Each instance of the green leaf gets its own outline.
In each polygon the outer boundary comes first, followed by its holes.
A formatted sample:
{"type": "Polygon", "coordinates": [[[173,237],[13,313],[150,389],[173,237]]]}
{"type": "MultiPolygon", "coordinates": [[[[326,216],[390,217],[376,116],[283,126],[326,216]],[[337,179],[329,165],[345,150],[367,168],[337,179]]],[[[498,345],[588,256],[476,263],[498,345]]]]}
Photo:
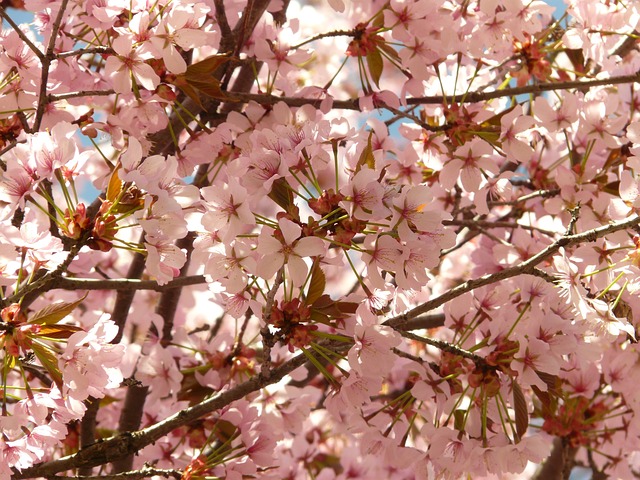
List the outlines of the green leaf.
{"type": "Polygon", "coordinates": [[[481,127],[486,128],[490,126],[497,127],[501,128],[501,121],[503,116],[511,112],[516,108],[517,104],[515,104],[510,107],[487,119],[480,124],[481,127]]]}
{"type": "Polygon", "coordinates": [[[314,309],[311,310],[310,318],[313,322],[318,323],[325,324],[323,325],[331,326],[331,318],[326,314],[318,310],[314,309]]]}
{"type": "Polygon", "coordinates": [[[464,431],[465,420],[466,414],[466,410],[458,409],[457,408],[454,412],[454,429],[455,429],[459,431],[464,431]]]}
{"type": "Polygon", "coordinates": [[[502,144],[499,140],[501,134],[497,131],[492,131],[487,130],[475,132],[475,135],[495,147],[501,148],[502,144]]]}
{"type": "Polygon", "coordinates": [[[513,401],[513,405],[515,416],[516,435],[517,437],[515,440],[518,444],[528,428],[529,422],[529,417],[526,399],[519,385],[515,382],[512,383],[513,401]]]}
{"type": "Polygon", "coordinates": [[[41,344],[34,342],[32,346],[33,351],[42,365],[47,371],[60,390],[62,390],[62,374],[58,367],[58,358],[52,350],[41,344]]]}
{"type": "Polygon", "coordinates": [[[336,305],[341,314],[341,318],[351,315],[355,314],[356,311],[359,306],[359,303],[351,302],[342,302],[338,301],[340,302],[336,302],[336,305]]]}
{"type": "Polygon", "coordinates": [[[613,181],[615,182],[611,182],[604,186],[603,191],[603,193],[607,193],[616,197],[620,196],[619,195],[620,190],[620,182],[618,181],[613,181]]]}
{"type": "Polygon", "coordinates": [[[374,17],[372,21],[373,26],[377,27],[380,29],[384,28],[384,23],[385,25],[384,18],[384,10],[380,10],[374,17]]]}
{"type": "Polygon", "coordinates": [[[333,322],[347,317],[354,314],[360,304],[353,302],[336,302],[327,294],[322,294],[319,298],[315,300],[311,306],[311,317],[314,321],[331,326],[333,322]]]}
{"type": "Polygon", "coordinates": [[[52,304],[47,306],[30,316],[28,323],[33,324],[48,325],[52,325],[57,323],[69,314],[86,298],[87,294],[86,294],[81,298],[74,302],[67,303],[67,302],[52,304]]]}
{"type": "Polygon", "coordinates": [[[381,54],[379,50],[375,49],[366,55],[366,59],[369,71],[371,75],[373,81],[379,89],[379,81],[381,77],[383,70],[383,59],[381,54]]]}
{"type": "Polygon", "coordinates": [[[326,285],[326,279],[325,275],[323,271],[320,267],[318,261],[314,261],[312,268],[311,278],[309,284],[306,300],[307,305],[311,305],[323,295],[326,285]]]}

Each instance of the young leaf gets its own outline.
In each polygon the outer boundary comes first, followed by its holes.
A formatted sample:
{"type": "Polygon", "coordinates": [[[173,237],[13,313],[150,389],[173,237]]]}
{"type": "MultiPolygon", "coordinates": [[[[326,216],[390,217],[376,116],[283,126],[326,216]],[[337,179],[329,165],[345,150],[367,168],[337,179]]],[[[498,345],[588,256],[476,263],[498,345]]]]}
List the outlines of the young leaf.
{"type": "Polygon", "coordinates": [[[181,74],[177,75],[173,83],[177,87],[188,96],[202,108],[204,108],[200,100],[200,92],[214,98],[223,99],[227,98],[220,88],[220,81],[212,75],[220,66],[232,58],[226,55],[215,55],[188,66],[186,72],[181,74]]]}
{"type": "Polygon", "coordinates": [[[529,417],[527,405],[527,402],[519,385],[515,382],[512,383],[513,399],[513,406],[515,415],[516,437],[516,443],[518,443],[527,430],[529,422],[529,417]]]}
{"type": "Polygon", "coordinates": [[[35,336],[41,339],[52,339],[57,340],[64,339],[68,339],[72,334],[82,330],[82,328],[70,325],[57,325],[43,325],[35,336]]]}
{"type": "Polygon", "coordinates": [[[122,165],[119,161],[111,174],[111,177],[108,184],[106,192],[106,199],[111,202],[115,202],[118,197],[122,191],[123,183],[119,176],[119,172],[122,167],[122,165]]]}
{"type": "Polygon", "coordinates": [[[313,263],[311,278],[309,283],[309,287],[307,292],[306,303],[311,306],[315,301],[321,297],[324,292],[326,285],[326,278],[324,273],[320,267],[317,261],[313,263]]]}
{"type": "Polygon", "coordinates": [[[185,77],[184,74],[176,75],[176,80],[172,83],[177,87],[186,95],[194,101],[200,108],[205,109],[201,102],[199,94],[197,90],[191,86],[185,77]]]}
{"type": "Polygon", "coordinates": [[[535,372],[542,381],[546,383],[549,392],[557,396],[561,390],[560,386],[560,381],[558,376],[535,370],[535,372]]]}
{"type": "Polygon", "coordinates": [[[28,323],[44,325],[52,325],[57,323],[69,314],[86,298],[87,294],[75,302],[66,303],[68,302],[53,304],[47,306],[30,316],[28,323]]]}
{"type": "Polygon", "coordinates": [[[192,64],[187,67],[186,74],[187,78],[197,78],[209,75],[213,75],[220,66],[229,61],[232,57],[225,55],[214,55],[192,64]]]}
{"type": "Polygon", "coordinates": [[[381,54],[379,50],[375,49],[366,55],[366,59],[370,74],[375,85],[379,88],[379,81],[381,77],[383,70],[383,59],[381,54]]]}
{"type": "Polygon", "coordinates": [[[293,205],[293,194],[291,189],[284,178],[278,178],[273,182],[271,191],[268,196],[277,204],[281,207],[288,212],[290,207],[293,205]]]}
{"type": "Polygon", "coordinates": [[[53,351],[44,345],[34,342],[32,346],[33,351],[38,359],[51,377],[60,390],[62,390],[62,374],[57,365],[58,365],[57,357],[53,351]]]}
{"type": "Polygon", "coordinates": [[[379,44],[378,42],[379,49],[385,52],[388,56],[388,57],[397,61],[400,62],[401,60],[398,54],[397,50],[390,45],[384,42],[380,42],[379,44]]]}
{"type": "Polygon", "coordinates": [[[359,158],[355,169],[355,173],[359,172],[363,166],[366,166],[372,170],[375,170],[375,158],[373,152],[372,143],[372,139],[373,131],[370,131],[366,147],[363,150],[359,158]]]}

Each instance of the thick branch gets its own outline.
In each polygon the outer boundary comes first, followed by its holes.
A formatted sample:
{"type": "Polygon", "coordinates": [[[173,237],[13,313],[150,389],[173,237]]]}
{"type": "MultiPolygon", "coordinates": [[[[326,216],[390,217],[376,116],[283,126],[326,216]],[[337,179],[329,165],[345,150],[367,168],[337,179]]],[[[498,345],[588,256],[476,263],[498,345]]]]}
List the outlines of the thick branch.
{"type": "Polygon", "coordinates": [[[194,285],[205,284],[206,280],[204,275],[191,275],[178,277],[163,285],[159,285],[156,280],[140,280],[136,278],[106,279],[84,279],[64,277],[60,277],[52,281],[50,285],[50,289],[77,290],[109,290],[126,291],[151,290],[160,292],[176,288],[194,285]]]}
{"type": "Polygon", "coordinates": [[[82,476],[82,475],[70,477],[60,476],[54,477],[58,480],[127,480],[139,480],[155,476],[159,476],[167,478],[174,478],[178,480],[182,479],[182,472],[174,469],[161,469],[145,467],[139,470],[132,471],[109,475],[89,476],[82,476]]]}
{"type": "MultiPolygon", "coordinates": [[[[486,92],[478,91],[450,96],[443,96],[439,95],[408,98],[406,100],[407,105],[421,105],[451,103],[478,103],[493,99],[540,92],[574,89],[587,89],[600,86],[635,83],[640,82],[640,74],[634,74],[591,80],[541,83],[486,92]]],[[[222,91],[225,95],[224,102],[229,104],[238,103],[246,103],[253,101],[262,105],[272,105],[282,102],[292,107],[300,107],[306,105],[320,106],[324,98],[288,97],[257,93],[240,93],[236,91],[222,91]]],[[[106,96],[116,93],[111,90],[88,90],[58,94],[52,94],[47,97],[49,101],[54,101],[87,96],[106,96]]],[[[332,105],[333,109],[354,110],[360,110],[359,98],[346,100],[333,100],[332,105]]],[[[193,102],[186,98],[184,107],[196,115],[201,109],[193,102]]],[[[204,104],[217,103],[212,98],[204,104]]],[[[177,124],[173,127],[181,128],[177,124]]]]}
{"type": "Polygon", "coordinates": [[[572,465],[578,449],[569,447],[565,443],[561,437],[555,437],[551,453],[533,478],[533,480],[563,480],[565,477],[565,473],[568,467],[572,465]]]}

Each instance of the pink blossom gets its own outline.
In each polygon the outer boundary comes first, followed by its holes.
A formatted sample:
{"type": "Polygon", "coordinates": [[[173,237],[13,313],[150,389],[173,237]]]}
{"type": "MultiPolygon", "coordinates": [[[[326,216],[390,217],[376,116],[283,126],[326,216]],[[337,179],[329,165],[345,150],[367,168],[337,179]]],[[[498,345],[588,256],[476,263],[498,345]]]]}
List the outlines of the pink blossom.
{"type": "Polygon", "coordinates": [[[350,205],[350,211],[351,215],[361,220],[367,220],[371,218],[384,218],[387,210],[382,203],[384,192],[382,185],[378,181],[378,175],[375,171],[368,168],[362,168],[351,180],[346,186],[341,189],[341,193],[346,197],[345,204],[350,205]]]}
{"type": "Polygon", "coordinates": [[[159,23],[149,41],[161,54],[167,68],[171,73],[178,74],[186,71],[187,66],[176,46],[185,50],[204,45],[207,39],[207,33],[200,29],[210,8],[201,3],[188,5],[175,5],[165,17],[159,23]]]}
{"type": "Polygon", "coordinates": [[[541,372],[546,374],[555,375],[559,373],[560,367],[555,358],[549,354],[550,348],[548,344],[537,339],[522,339],[520,342],[520,350],[515,357],[516,361],[511,363],[510,367],[518,373],[518,381],[520,385],[534,385],[542,391],[547,391],[547,385],[536,372],[541,372]]]}
{"type": "Polygon", "coordinates": [[[240,185],[236,180],[233,179],[221,188],[212,186],[203,188],[201,191],[206,211],[202,219],[202,224],[207,230],[212,232],[217,231],[219,236],[224,240],[228,240],[234,238],[239,234],[250,230],[255,224],[255,218],[249,206],[247,198],[248,197],[247,190],[240,185]]]}
{"type": "Polygon", "coordinates": [[[550,131],[557,131],[569,128],[578,120],[579,109],[578,108],[578,97],[569,92],[562,96],[562,101],[557,103],[554,108],[550,105],[549,100],[543,97],[538,97],[534,103],[534,114],[536,118],[540,120],[545,128],[550,131]]]}
{"type": "Polygon", "coordinates": [[[251,253],[251,246],[239,239],[231,245],[224,245],[224,253],[213,252],[206,263],[204,271],[206,275],[210,276],[212,281],[218,281],[222,283],[227,293],[236,294],[240,292],[247,286],[248,274],[255,272],[257,264],[251,253]]]}
{"type": "Polygon", "coordinates": [[[63,166],[73,159],[78,154],[77,147],[72,138],[77,129],[72,124],[62,122],[55,125],[49,134],[45,133],[37,133],[31,137],[31,147],[35,160],[36,169],[40,177],[51,179],[55,170],[63,166]]]}
{"type": "Polygon", "coordinates": [[[145,356],[145,360],[138,364],[135,374],[136,378],[146,385],[150,387],[150,400],[158,400],[168,395],[175,396],[180,389],[180,383],[183,376],[180,372],[177,365],[176,360],[172,354],[173,349],[163,348],[161,345],[157,344],[152,346],[145,356]]]}
{"type": "Polygon", "coordinates": [[[440,172],[439,176],[442,186],[446,188],[452,188],[459,180],[462,187],[469,192],[477,192],[483,179],[482,170],[492,173],[497,173],[497,169],[495,163],[490,157],[492,149],[488,143],[475,139],[457,148],[452,158],[448,161],[440,172]]]}
{"type": "Polygon", "coordinates": [[[319,237],[300,237],[302,229],[293,222],[285,218],[281,218],[278,222],[279,227],[277,231],[281,235],[280,239],[275,238],[273,229],[263,229],[258,239],[257,252],[262,255],[258,263],[257,274],[266,279],[271,278],[282,266],[286,264],[288,275],[294,286],[302,286],[307,276],[308,268],[303,258],[323,255],[325,251],[325,244],[319,237]]]}
{"type": "Polygon", "coordinates": [[[147,90],[154,90],[160,82],[160,79],[150,66],[144,61],[150,58],[148,54],[142,54],[133,48],[133,40],[127,36],[120,36],[113,41],[113,48],[117,54],[108,57],[105,67],[106,74],[110,79],[116,92],[123,94],[130,93],[132,89],[132,75],[134,80],[147,90]]]}
{"type": "Polygon", "coordinates": [[[123,379],[122,373],[119,369],[125,347],[108,343],[117,335],[118,327],[110,320],[100,320],[89,332],[77,332],[70,336],[58,363],[63,376],[66,394],[77,400],[83,401],[90,396],[97,398],[104,397],[106,389],[118,386],[123,379]]]}
{"type": "Polygon", "coordinates": [[[371,376],[378,377],[386,375],[393,366],[394,355],[391,349],[397,346],[400,342],[400,338],[392,329],[376,324],[376,317],[364,306],[360,306],[357,313],[359,321],[356,325],[354,333],[355,345],[349,350],[348,357],[351,367],[362,376],[371,376]]]}
{"type": "Polygon", "coordinates": [[[159,285],[163,285],[179,275],[180,270],[186,261],[186,253],[184,249],[180,249],[170,241],[164,238],[158,237],[147,237],[145,244],[147,254],[146,265],[150,272],[156,279],[159,285]]]}
{"type": "Polygon", "coordinates": [[[394,272],[398,271],[403,267],[401,263],[403,259],[402,253],[403,249],[397,240],[387,235],[381,236],[367,236],[365,244],[372,246],[363,252],[363,259],[367,265],[367,276],[372,285],[378,288],[384,288],[384,281],[381,275],[381,271],[394,272]]]}
{"type": "Polygon", "coordinates": [[[528,162],[534,152],[532,147],[520,137],[516,136],[522,133],[533,125],[534,121],[530,116],[523,115],[522,108],[519,105],[501,118],[501,128],[502,132],[501,139],[501,146],[503,150],[507,155],[507,158],[517,162],[528,162]]]}
{"type": "Polygon", "coordinates": [[[388,90],[381,90],[383,91],[374,92],[359,98],[359,105],[360,109],[365,112],[373,110],[387,105],[393,108],[400,108],[400,100],[396,94],[388,90]]]}
{"type": "Polygon", "coordinates": [[[428,232],[438,230],[441,225],[440,216],[434,212],[429,211],[427,207],[432,201],[432,196],[428,187],[424,185],[420,185],[403,189],[400,195],[393,200],[393,214],[392,223],[397,227],[401,238],[407,240],[415,236],[415,229],[418,232],[428,232]]]}
{"type": "Polygon", "coordinates": [[[569,260],[563,252],[562,257],[554,257],[554,265],[561,279],[559,285],[561,289],[561,296],[566,298],[567,303],[577,309],[583,319],[587,318],[591,310],[586,299],[587,295],[586,290],[582,284],[580,279],[581,275],[576,265],[569,260]]]}

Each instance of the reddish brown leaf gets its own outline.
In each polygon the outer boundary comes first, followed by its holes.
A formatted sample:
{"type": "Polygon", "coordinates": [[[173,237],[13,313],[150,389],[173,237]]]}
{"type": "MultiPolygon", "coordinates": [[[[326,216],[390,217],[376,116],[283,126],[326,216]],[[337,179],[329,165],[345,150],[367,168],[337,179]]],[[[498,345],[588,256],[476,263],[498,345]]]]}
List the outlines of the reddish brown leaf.
{"type": "Polygon", "coordinates": [[[366,59],[369,71],[371,75],[373,81],[378,88],[379,86],[379,81],[381,77],[384,68],[382,55],[377,48],[366,55],[366,59]]]}
{"type": "Polygon", "coordinates": [[[512,383],[513,399],[513,405],[515,416],[516,436],[517,434],[516,443],[518,443],[527,430],[529,423],[529,416],[526,399],[519,385],[515,382],[512,383]]]}
{"type": "Polygon", "coordinates": [[[323,271],[319,266],[319,264],[317,261],[313,264],[311,276],[307,293],[306,301],[307,305],[311,305],[323,295],[326,285],[326,278],[323,271]]]}
{"type": "Polygon", "coordinates": [[[39,338],[56,339],[68,339],[72,334],[83,330],[80,328],[75,326],[69,325],[43,325],[35,336],[39,338]]]}

